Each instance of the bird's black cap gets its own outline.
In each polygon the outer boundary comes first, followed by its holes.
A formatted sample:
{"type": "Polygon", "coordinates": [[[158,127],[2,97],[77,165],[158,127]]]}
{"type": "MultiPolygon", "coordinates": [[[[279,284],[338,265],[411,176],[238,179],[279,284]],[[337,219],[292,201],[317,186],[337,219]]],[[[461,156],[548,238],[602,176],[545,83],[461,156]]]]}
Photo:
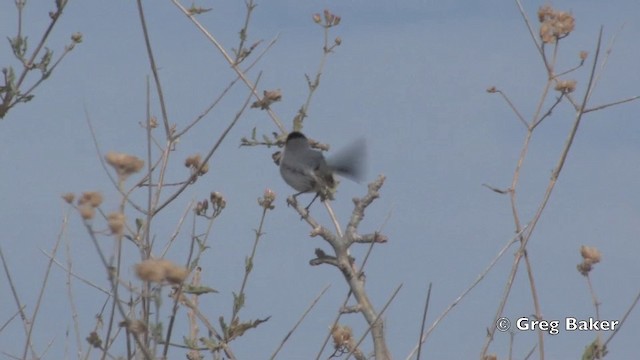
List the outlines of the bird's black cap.
{"type": "Polygon", "coordinates": [[[289,141],[293,139],[306,139],[305,135],[300,132],[295,131],[288,134],[287,141],[289,141]]]}

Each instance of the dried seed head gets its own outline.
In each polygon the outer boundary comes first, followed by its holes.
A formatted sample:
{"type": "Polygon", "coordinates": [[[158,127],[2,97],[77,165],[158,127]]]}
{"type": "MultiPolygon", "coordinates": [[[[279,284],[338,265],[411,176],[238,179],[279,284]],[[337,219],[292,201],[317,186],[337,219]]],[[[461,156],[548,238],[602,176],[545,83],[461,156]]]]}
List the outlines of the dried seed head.
{"type": "Polygon", "coordinates": [[[312,15],[314,16],[312,17],[314,22],[318,24],[320,24],[322,20],[321,15],[317,13],[312,15]]]}
{"type": "Polygon", "coordinates": [[[121,235],[123,232],[125,225],[125,215],[119,212],[113,212],[115,213],[110,213],[107,218],[108,222],[108,225],[110,230],[113,235],[121,235]]]}
{"type": "Polygon", "coordinates": [[[91,192],[86,192],[82,193],[82,195],[78,200],[78,205],[88,205],[92,207],[99,207],[103,201],[103,197],[102,197],[101,193],[93,191],[91,192]]]}
{"type": "Polygon", "coordinates": [[[149,259],[135,265],[135,270],[136,274],[141,280],[146,281],[159,283],[163,281],[165,276],[164,266],[161,263],[167,260],[149,259]]]}
{"type": "Polygon", "coordinates": [[[88,220],[92,219],[95,215],[95,208],[91,206],[88,204],[84,204],[79,206],[79,212],[81,216],[84,220],[88,220]]]}
{"type": "Polygon", "coordinates": [[[324,13],[325,24],[331,26],[329,25],[333,24],[335,17],[335,15],[331,13],[327,8],[326,10],[325,8],[324,13]]]}
{"type": "Polygon", "coordinates": [[[166,280],[173,284],[179,284],[183,282],[187,277],[189,273],[185,267],[179,266],[172,263],[166,269],[166,280]]]}
{"type": "Polygon", "coordinates": [[[97,333],[97,332],[94,331],[90,333],[90,334],[86,339],[86,340],[91,346],[95,348],[100,349],[102,348],[102,341],[97,333]]]}
{"type": "Polygon", "coordinates": [[[182,282],[188,275],[188,270],[185,268],[175,264],[169,260],[163,259],[149,259],[135,265],[135,270],[136,274],[141,280],[146,281],[160,283],[167,281],[174,284],[182,282]]]}
{"type": "Polygon", "coordinates": [[[258,204],[265,209],[272,209],[274,208],[273,203],[274,202],[276,198],[276,194],[270,189],[265,189],[264,193],[262,198],[258,198],[258,204]]]}
{"type": "Polygon", "coordinates": [[[71,35],[71,41],[72,39],[73,43],[78,44],[82,42],[83,38],[83,37],[82,33],[78,32],[76,32],[71,35]]]}
{"type": "Polygon", "coordinates": [[[226,206],[226,201],[221,193],[217,192],[212,192],[210,195],[210,201],[212,205],[215,209],[224,209],[226,206]]]}
{"type": "Polygon", "coordinates": [[[589,272],[593,269],[593,265],[601,261],[601,254],[599,250],[594,247],[586,246],[582,245],[580,251],[582,258],[583,256],[583,261],[576,266],[578,270],[582,275],[587,276],[589,272]]]}
{"type": "Polygon", "coordinates": [[[585,261],[589,261],[593,264],[598,263],[601,261],[601,254],[599,250],[595,247],[593,247],[582,245],[580,251],[581,255],[585,261]]]}
{"type": "Polygon", "coordinates": [[[340,349],[346,347],[352,339],[352,331],[350,327],[346,326],[339,325],[335,325],[332,330],[331,333],[332,338],[335,349],[340,349]]]}
{"type": "Polygon", "coordinates": [[[144,165],[144,161],[134,156],[123,153],[110,152],[106,154],[105,158],[108,164],[112,166],[116,171],[121,180],[125,179],[129,176],[140,171],[144,165]]]}
{"type": "Polygon", "coordinates": [[[197,169],[200,165],[201,161],[201,157],[200,154],[196,154],[186,158],[185,163],[185,167],[195,169],[193,168],[197,169]]]}
{"type": "Polygon", "coordinates": [[[66,203],[67,202],[69,204],[73,203],[74,199],[75,199],[75,195],[72,193],[65,193],[67,194],[63,194],[62,197],[66,203]]]}
{"type": "Polygon", "coordinates": [[[586,60],[588,56],[588,52],[586,51],[580,51],[579,56],[579,57],[581,61],[585,61],[586,60]]]}
{"type": "Polygon", "coordinates": [[[576,81],[574,80],[560,80],[556,83],[555,90],[559,91],[563,93],[570,93],[574,91],[576,87],[576,81]]]}
{"type": "Polygon", "coordinates": [[[553,43],[560,39],[569,35],[575,29],[575,19],[571,13],[562,11],[557,11],[547,5],[545,5],[538,10],[538,18],[541,24],[540,27],[540,37],[543,43],[553,43]]]}

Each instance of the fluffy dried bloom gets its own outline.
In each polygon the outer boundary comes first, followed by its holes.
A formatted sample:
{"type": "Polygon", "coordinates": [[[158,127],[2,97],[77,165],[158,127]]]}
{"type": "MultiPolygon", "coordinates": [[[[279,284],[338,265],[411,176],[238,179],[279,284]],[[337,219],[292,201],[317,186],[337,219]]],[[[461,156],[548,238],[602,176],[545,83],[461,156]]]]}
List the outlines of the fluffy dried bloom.
{"type": "Polygon", "coordinates": [[[82,193],[82,195],[78,200],[78,205],[88,205],[92,207],[99,207],[103,201],[103,197],[102,197],[101,193],[93,191],[91,192],[86,192],[82,193]]]}
{"type": "Polygon", "coordinates": [[[135,270],[136,274],[141,280],[146,281],[159,283],[163,281],[165,276],[165,272],[164,267],[162,264],[165,260],[149,259],[135,265],[135,270]]]}
{"type": "Polygon", "coordinates": [[[185,163],[185,167],[192,168],[197,168],[199,167],[201,162],[201,158],[200,154],[196,154],[186,158],[185,163]]]}
{"type": "Polygon", "coordinates": [[[540,27],[540,37],[543,43],[553,43],[560,39],[569,35],[575,28],[575,20],[572,14],[567,12],[554,10],[551,6],[545,5],[538,10],[538,18],[541,24],[540,27]]]}
{"type": "Polygon", "coordinates": [[[592,269],[594,264],[601,262],[601,253],[597,248],[588,246],[582,245],[580,251],[583,261],[576,266],[578,270],[582,275],[587,276],[592,269]]]}
{"type": "Polygon", "coordinates": [[[74,199],[75,199],[75,195],[72,193],[66,193],[62,195],[63,200],[69,204],[73,203],[74,199]]]}
{"type": "Polygon", "coordinates": [[[94,331],[90,333],[90,334],[86,339],[86,340],[91,346],[95,348],[100,349],[102,348],[102,341],[97,333],[97,332],[94,331]]]}
{"type": "Polygon", "coordinates": [[[595,247],[593,247],[582,245],[580,251],[581,255],[585,261],[588,261],[594,264],[600,262],[601,260],[601,254],[599,250],[595,247]]]}
{"type": "Polygon", "coordinates": [[[581,61],[585,61],[586,60],[588,56],[588,52],[586,51],[580,51],[579,56],[579,57],[581,61]]]}
{"type": "Polygon", "coordinates": [[[149,259],[135,265],[135,270],[136,274],[141,280],[146,281],[160,283],[166,281],[175,284],[182,282],[188,275],[188,271],[186,268],[179,266],[168,260],[164,259],[149,259]]]}
{"type": "Polygon", "coordinates": [[[88,220],[92,219],[95,215],[95,208],[91,206],[88,204],[82,204],[84,205],[80,205],[78,209],[81,216],[84,220],[88,220]]]}
{"type": "Polygon", "coordinates": [[[577,84],[575,80],[562,80],[558,81],[555,87],[555,90],[558,91],[565,93],[570,93],[574,91],[576,87],[576,83],[577,84]]]}
{"type": "Polygon", "coordinates": [[[172,266],[167,267],[166,272],[166,280],[173,284],[179,284],[183,282],[187,277],[189,273],[185,267],[179,266],[172,264],[172,266]]]}
{"type": "Polygon", "coordinates": [[[108,164],[112,166],[116,171],[118,175],[121,179],[125,179],[129,176],[140,171],[144,165],[144,161],[134,156],[124,153],[110,152],[106,154],[105,158],[108,164]]]}
{"type": "Polygon", "coordinates": [[[196,206],[195,211],[197,215],[203,215],[207,213],[209,203],[207,199],[204,199],[204,200],[197,202],[196,206]]]}
{"type": "Polygon", "coordinates": [[[336,37],[334,41],[336,46],[337,46],[341,45],[342,41],[341,37],[336,37]]]}
{"type": "Polygon", "coordinates": [[[276,89],[274,90],[267,90],[263,91],[263,97],[259,100],[252,103],[251,108],[259,108],[262,110],[268,109],[272,103],[281,101],[282,97],[282,93],[280,89],[276,89]]]}
{"type": "Polygon", "coordinates": [[[352,341],[352,332],[351,328],[347,326],[335,325],[332,330],[331,333],[335,349],[339,349],[345,347],[352,341]]]}
{"type": "Polygon", "coordinates": [[[265,189],[264,193],[262,198],[258,198],[258,204],[265,209],[274,209],[274,207],[273,202],[274,202],[276,198],[276,194],[270,189],[265,189]]]}
{"type": "Polygon", "coordinates": [[[318,24],[320,24],[322,19],[321,20],[321,15],[317,13],[312,15],[314,16],[312,17],[314,22],[318,24]]]}
{"type": "Polygon", "coordinates": [[[71,40],[75,43],[77,44],[82,42],[83,38],[83,37],[82,33],[78,32],[76,32],[71,35],[71,40]]]}
{"type": "Polygon", "coordinates": [[[196,155],[189,156],[185,161],[185,166],[191,169],[193,175],[201,176],[207,173],[209,168],[207,163],[206,162],[203,166],[201,162],[201,158],[200,154],[194,154],[196,155]],[[197,170],[197,175],[196,173],[197,170]]]}
{"type": "Polygon", "coordinates": [[[114,235],[121,235],[123,232],[125,224],[125,215],[119,212],[113,212],[115,213],[110,213],[107,218],[109,228],[114,235]]]}
{"type": "Polygon", "coordinates": [[[498,91],[496,87],[494,86],[492,86],[488,88],[485,90],[489,93],[496,93],[498,91]]]}
{"type": "Polygon", "coordinates": [[[323,13],[324,13],[325,24],[329,25],[333,23],[335,18],[335,15],[331,13],[328,9],[325,9],[323,13]]]}
{"type": "Polygon", "coordinates": [[[226,206],[226,201],[221,193],[217,192],[212,192],[210,195],[210,201],[214,209],[224,209],[226,206]]]}
{"type": "Polygon", "coordinates": [[[158,124],[157,118],[155,116],[151,116],[149,119],[149,127],[153,129],[156,128],[157,128],[158,124]]]}

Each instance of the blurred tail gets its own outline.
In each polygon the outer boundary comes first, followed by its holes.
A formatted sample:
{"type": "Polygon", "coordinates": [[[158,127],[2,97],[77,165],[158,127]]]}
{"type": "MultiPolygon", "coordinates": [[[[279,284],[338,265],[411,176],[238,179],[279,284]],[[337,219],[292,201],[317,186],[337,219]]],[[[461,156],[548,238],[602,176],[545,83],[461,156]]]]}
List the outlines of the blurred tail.
{"type": "Polygon", "coordinates": [[[367,158],[366,141],[363,139],[358,139],[347,147],[342,149],[327,160],[329,167],[337,174],[345,177],[357,182],[363,182],[367,169],[367,158]]]}

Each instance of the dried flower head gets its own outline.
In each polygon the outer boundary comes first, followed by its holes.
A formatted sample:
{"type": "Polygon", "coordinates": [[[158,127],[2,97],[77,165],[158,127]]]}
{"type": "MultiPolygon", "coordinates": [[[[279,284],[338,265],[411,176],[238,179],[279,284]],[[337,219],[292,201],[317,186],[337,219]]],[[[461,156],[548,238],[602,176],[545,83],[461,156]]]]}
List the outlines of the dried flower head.
{"type": "Polygon", "coordinates": [[[207,199],[204,199],[204,200],[197,202],[196,206],[195,211],[197,215],[205,215],[208,209],[209,203],[207,199]]]}
{"type": "Polygon", "coordinates": [[[115,213],[110,213],[107,218],[109,228],[112,234],[117,235],[121,235],[123,232],[125,225],[125,215],[119,212],[113,212],[115,213]]]}
{"type": "Polygon", "coordinates": [[[489,93],[496,93],[498,91],[496,87],[494,86],[492,86],[486,89],[488,90],[485,90],[489,93]]]}
{"type": "Polygon", "coordinates": [[[265,189],[264,193],[262,198],[258,198],[258,204],[265,209],[269,209],[270,210],[274,209],[274,207],[273,202],[274,202],[276,198],[276,194],[270,189],[265,189]]]}
{"type": "Polygon", "coordinates": [[[179,284],[183,282],[187,277],[189,273],[185,267],[174,265],[176,264],[171,264],[172,266],[167,267],[166,272],[166,280],[173,284],[179,284]]]}
{"type": "Polygon", "coordinates": [[[84,205],[80,205],[78,209],[81,216],[84,220],[88,220],[92,219],[95,215],[95,208],[88,204],[82,204],[84,205]]]}
{"type": "Polygon", "coordinates": [[[312,15],[314,16],[312,17],[314,22],[318,24],[320,24],[322,20],[321,15],[317,13],[312,15]]]}
{"type": "Polygon", "coordinates": [[[580,51],[579,56],[579,57],[581,61],[585,61],[586,60],[588,56],[588,52],[586,51],[580,51]]]}
{"type": "Polygon", "coordinates": [[[225,208],[226,206],[226,201],[221,193],[217,192],[211,192],[210,197],[210,201],[215,210],[220,210],[225,208]]]}
{"type": "Polygon", "coordinates": [[[110,152],[106,154],[105,158],[108,164],[112,166],[116,171],[121,180],[125,179],[129,176],[140,171],[144,165],[144,161],[134,156],[123,153],[110,152]]]}
{"type": "Polygon", "coordinates": [[[102,341],[97,333],[98,332],[92,331],[88,337],[87,336],[86,340],[91,346],[95,348],[100,349],[102,348],[102,341]]]}
{"type": "Polygon", "coordinates": [[[78,32],[76,32],[71,35],[71,41],[72,39],[73,43],[78,44],[82,42],[83,38],[83,37],[82,33],[78,32]]]}
{"type": "Polygon", "coordinates": [[[103,201],[103,197],[102,197],[101,193],[93,191],[89,192],[84,192],[78,200],[78,205],[88,205],[95,208],[95,207],[99,207],[103,201]]]}
{"type": "Polygon", "coordinates": [[[62,195],[63,200],[69,204],[73,203],[74,199],[75,199],[75,195],[72,193],[66,193],[62,195]]]}
{"type": "Polygon", "coordinates": [[[185,161],[185,166],[191,169],[192,176],[201,176],[207,173],[209,168],[208,163],[202,164],[201,162],[201,158],[200,154],[196,154],[188,157],[185,161]]]}
{"type": "Polygon", "coordinates": [[[325,9],[323,13],[324,15],[325,23],[326,25],[330,25],[334,22],[335,16],[335,15],[331,13],[328,9],[325,9]]]}
{"type": "Polygon", "coordinates": [[[588,246],[582,245],[580,251],[583,261],[576,266],[578,270],[582,275],[587,276],[592,269],[594,264],[601,262],[601,253],[597,248],[588,246]]]}
{"type": "Polygon", "coordinates": [[[576,87],[576,83],[577,84],[575,80],[560,80],[556,83],[555,90],[564,93],[570,93],[574,91],[576,87]]]}
{"type": "Polygon", "coordinates": [[[267,90],[263,91],[263,97],[259,100],[252,103],[251,108],[259,108],[262,110],[268,109],[272,103],[281,101],[282,97],[282,93],[280,89],[276,89],[274,90],[267,90]]]}
{"type": "Polygon", "coordinates": [[[568,12],[554,10],[551,6],[545,5],[538,10],[538,17],[540,24],[540,37],[543,43],[554,43],[558,40],[567,36],[575,29],[575,20],[572,14],[568,12]]]}
{"type": "Polygon", "coordinates": [[[151,116],[149,119],[149,127],[152,129],[157,128],[158,124],[158,122],[156,116],[151,116]]]}
{"type": "Polygon", "coordinates": [[[342,42],[342,41],[341,37],[336,37],[334,41],[334,42],[336,46],[340,46],[342,42]]]}
{"type": "Polygon", "coordinates": [[[352,332],[351,328],[347,326],[335,325],[332,330],[331,333],[332,338],[335,349],[341,349],[347,347],[350,342],[353,341],[352,332]]]}
{"type": "Polygon", "coordinates": [[[183,281],[188,275],[188,270],[181,266],[179,266],[168,260],[164,259],[149,259],[135,265],[135,270],[136,274],[141,280],[146,281],[160,283],[167,281],[174,284],[177,284],[183,281]]]}
{"type": "Polygon", "coordinates": [[[201,161],[201,157],[200,154],[196,154],[186,158],[185,163],[185,167],[190,168],[195,168],[197,169],[200,165],[201,161]]]}
{"type": "Polygon", "coordinates": [[[581,255],[585,261],[588,261],[594,264],[600,262],[601,260],[601,254],[599,250],[595,247],[593,247],[582,245],[580,251],[581,255]]]}

